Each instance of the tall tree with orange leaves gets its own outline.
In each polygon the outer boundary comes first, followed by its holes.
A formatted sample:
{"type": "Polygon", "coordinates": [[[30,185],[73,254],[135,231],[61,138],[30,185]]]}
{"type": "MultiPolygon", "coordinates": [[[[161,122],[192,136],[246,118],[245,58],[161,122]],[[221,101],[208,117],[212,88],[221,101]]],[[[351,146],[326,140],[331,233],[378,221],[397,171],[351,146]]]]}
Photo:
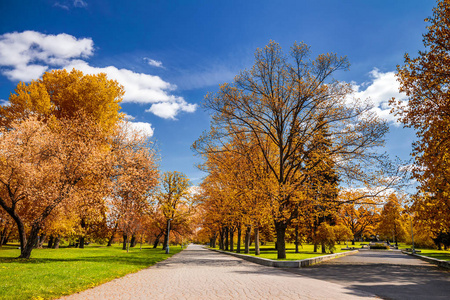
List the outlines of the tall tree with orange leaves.
{"type": "Polygon", "coordinates": [[[423,35],[423,42],[426,50],[420,51],[418,57],[412,58],[406,53],[404,65],[397,67],[397,74],[400,85],[400,91],[405,92],[408,98],[406,104],[402,101],[393,99],[390,103],[394,105],[393,112],[400,117],[400,121],[407,127],[415,128],[418,141],[413,144],[413,155],[416,166],[413,171],[413,176],[420,184],[419,190],[413,206],[420,222],[429,226],[437,235],[442,234],[450,235],[450,203],[449,199],[450,187],[450,162],[449,155],[450,141],[449,137],[450,127],[450,0],[439,0],[433,11],[433,16],[426,19],[428,32],[423,35]]]}
{"type": "Polygon", "coordinates": [[[85,120],[79,119],[68,121],[59,122],[55,129],[50,130],[50,126],[32,117],[19,123],[16,121],[11,123],[10,129],[2,128],[0,136],[0,205],[11,217],[15,221],[19,233],[21,248],[20,258],[29,258],[33,247],[36,243],[38,235],[47,219],[56,207],[60,205],[75,206],[75,201],[69,201],[81,190],[92,186],[98,187],[97,182],[102,181],[106,151],[103,147],[103,135],[85,120]]]}
{"type": "MultiPolygon", "coordinates": [[[[256,149],[270,175],[274,179],[271,200],[276,208],[272,212],[277,238],[278,259],[286,258],[285,238],[286,230],[294,217],[291,212],[296,205],[295,192],[304,186],[308,178],[306,161],[315,150],[314,137],[324,126],[328,126],[329,133],[333,138],[333,143],[322,155],[334,160],[336,168],[341,173],[353,179],[360,179],[369,173],[360,171],[382,161],[381,156],[372,149],[383,145],[383,137],[389,127],[371,111],[372,105],[363,101],[348,101],[348,97],[351,92],[351,85],[335,81],[332,77],[335,72],[348,69],[349,64],[347,59],[331,53],[320,55],[314,59],[310,59],[310,48],[303,43],[294,43],[289,56],[285,55],[277,43],[271,41],[265,48],[256,50],[254,67],[240,73],[231,84],[223,84],[218,93],[206,95],[204,105],[212,114],[211,130],[197,140],[193,147],[197,152],[204,153],[219,149],[233,139],[243,133],[248,134],[255,143],[256,149]]],[[[363,181],[370,182],[367,176],[363,181]]]]}
{"type": "Polygon", "coordinates": [[[111,174],[113,180],[111,183],[111,191],[109,199],[110,215],[111,221],[123,232],[124,240],[124,249],[129,250],[129,245],[130,237],[144,226],[145,216],[148,216],[151,210],[151,200],[154,196],[155,190],[158,184],[159,173],[156,162],[156,156],[151,146],[151,142],[139,132],[131,130],[127,123],[122,123],[114,136],[111,152],[113,168],[111,174]]]}
{"type": "Polygon", "coordinates": [[[54,70],[43,75],[41,79],[33,81],[29,84],[19,83],[15,91],[9,98],[9,106],[0,107],[0,170],[0,205],[14,220],[18,228],[21,246],[21,258],[29,258],[39,233],[44,227],[46,221],[58,206],[64,205],[76,207],[76,199],[80,200],[82,195],[93,191],[104,194],[111,166],[109,157],[111,137],[122,115],[119,111],[124,89],[115,81],[108,80],[105,74],[93,75],[85,75],[79,71],[54,70]]]}
{"type": "Polygon", "coordinates": [[[167,230],[170,230],[169,226],[174,227],[183,223],[190,212],[190,208],[192,204],[192,198],[189,189],[191,183],[185,174],[177,171],[169,171],[164,173],[161,179],[159,190],[156,192],[155,197],[158,207],[165,219],[165,236],[163,244],[163,249],[165,249],[169,243],[169,236],[167,236],[167,230]]]}

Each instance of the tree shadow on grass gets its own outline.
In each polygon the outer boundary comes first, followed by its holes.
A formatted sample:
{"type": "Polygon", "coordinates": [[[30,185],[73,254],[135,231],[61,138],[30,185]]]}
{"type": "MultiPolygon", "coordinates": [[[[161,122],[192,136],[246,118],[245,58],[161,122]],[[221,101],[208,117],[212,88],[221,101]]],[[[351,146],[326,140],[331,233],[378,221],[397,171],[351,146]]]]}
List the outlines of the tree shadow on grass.
{"type": "Polygon", "coordinates": [[[37,264],[60,263],[83,262],[88,262],[110,264],[122,264],[140,266],[148,266],[160,261],[170,256],[164,256],[150,257],[152,256],[144,257],[136,257],[131,255],[125,256],[106,255],[104,256],[85,256],[77,258],[32,258],[28,259],[14,258],[0,258],[0,263],[31,264],[37,264]]]}
{"type": "Polygon", "coordinates": [[[437,259],[441,260],[445,260],[450,261],[450,253],[449,253],[431,252],[429,253],[418,253],[421,255],[437,259]]]}

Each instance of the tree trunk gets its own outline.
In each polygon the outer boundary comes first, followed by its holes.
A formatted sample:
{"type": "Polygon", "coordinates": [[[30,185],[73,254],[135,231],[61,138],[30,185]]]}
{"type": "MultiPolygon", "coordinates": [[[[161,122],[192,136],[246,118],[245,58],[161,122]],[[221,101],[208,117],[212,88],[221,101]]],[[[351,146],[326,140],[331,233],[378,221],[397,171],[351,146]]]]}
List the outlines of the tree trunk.
{"type": "Polygon", "coordinates": [[[118,223],[116,223],[111,234],[110,238],[109,238],[107,246],[109,247],[112,246],[112,245],[116,231],[118,227],[118,223]]]}
{"type": "Polygon", "coordinates": [[[167,237],[168,239],[167,233],[165,233],[164,236],[162,249],[165,250],[167,248],[168,242],[167,237]]]}
{"type": "Polygon", "coordinates": [[[230,251],[233,252],[234,250],[234,228],[230,228],[229,230],[230,240],[230,251]]]}
{"type": "Polygon", "coordinates": [[[42,248],[46,238],[46,234],[41,234],[40,239],[39,237],[39,241],[37,246],[38,248],[42,248]]]}
{"type": "Polygon", "coordinates": [[[321,244],[321,249],[322,247],[321,251],[322,253],[326,253],[325,243],[323,241],[321,244]]]}
{"type": "Polygon", "coordinates": [[[40,226],[36,224],[33,224],[28,238],[26,243],[24,247],[21,247],[21,253],[19,257],[17,258],[22,258],[29,259],[31,254],[31,252],[34,247],[35,246],[38,239],[38,234],[40,230],[40,226]]]}
{"type": "Polygon", "coordinates": [[[240,253],[241,243],[241,239],[242,231],[240,223],[238,226],[237,233],[237,244],[236,253],[240,253]]]}
{"type": "Polygon", "coordinates": [[[163,249],[163,250],[166,249],[169,243],[168,237],[169,239],[169,237],[167,233],[167,229],[169,228],[169,222],[171,221],[167,220],[164,236],[163,249]]]}
{"type": "Polygon", "coordinates": [[[224,231],[225,233],[224,232],[225,238],[225,251],[228,251],[229,249],[229,238],[228,234],[229,230],[228,231],[228,226],[226,226],[224,231]]]}
{"type": "Polygon", "coordinates": [[[5,225],[5,226],[1,232],[0,235],[0,246],[1,248],[3,244],[5,239],[6,239],[6,235],[7,225],[5,225]]]}
{"type": "Polygon", "coordinates": [[[52,248],[54,249],[58,249],[59,248],[60,240],[61,239],[59,235],[57,236],[56,237],[54,241],[53,246],[52,248]]]}
{"type": "Polygon", "coordinates": [[[85,238],[84,236],[80,236],[79,239],[79,248],[85,249],[84,248],[85,242],[85,238]]]}
{"type": "Polygon", "coordinates": [[[51,235],[50,236],[48,240],[48,243],[47,248],[50,249],[51,249],[53,245],[54,237],[55,236],[51,235]]]}
{"type": "Polygon", "coordinates": [[[216,246],[216,234],[214,231],[214,233],[210,239],[210,246],[211,248],[215,248],[216,246]]]}
{"type": "Polygon", "coordinates": [[[246,228],[245,235],[245,246],[244,244],[245,250],[244,248],[244,253],[248,254],[249,253],[250,241],[251,230],[251,226],[247,226],[246,228]]]}
{"type": "Polygon", "coordinates": [[[136,236],[134,235],[133,234],[130,242],[130,247],[135,247],[137,242],[136,236]]]}
{"type": "Polygon", "coordinates": [[[159,244],[160,240],[161,236],[162,238],[163,232],[160,232],[155,239],[154,243],[153,244],[153,249],[156,249],[159,244]]]}
{"type": "Polygon", "coordinates": [[[221,229],[219,229],[219,249],[222,250],[224,249],[224,245],[223,232],[223,228],[221,229]]]}
{"type": "Polygon", "coordinates": [[[81,221],[80,225],[83,230],[83,234],[81,236],[80,234],[79,241],[79,248],[80,248],[84,249],[85,239],[85,235],[84,237],[86,225],[85,218],[82,218],[81,221]]]}
{"type": "Polygon", "coordinates": [[[280,259],[285,259],[286,257],[285,239],[286,225],[284,222],[275,222],[275,226],[277,237],[276,244],[277,242],[277,258],[280,259]]]}
{"type": "Polygon", "coordinates": [[[299,253],[299,228],[298,224],[296,224],[295,231],[295,253],[299,253]]]}
{"type": "Polygon", "coordinates": [[[36,241],[36,242],[33,247],[36,248],[38,248],[38,246],[40,242],[40,237],[38,234],[36,241]]]}
{"type": "Polygon", "coordinates": [[[6,245],[13,230],[13,229],[11,225],[13,225],[9,222],[8,221],[5,225],[3,230],[1,234],[0,241],[0,247],[2,247],[4,245],[6,245]]]}
{"type": "Polygon", "coordinates": [[[256,225],[254,230],[255,240],[255,255],[260,255],[259,234],[259,227],[260,226],[256,225]]]}
{"type": "Polygon", "coordinates": [[[8,233],[5,240],[4,239],[4,244],[5,246],[8,242],[10,238],[12,233],[13,233],[13,228],[11,228],[8,233]]]}
{"type": "Polygon", "coordinates": [[[353,238],[352,243],[352,245],[355,245],[355,238],[353,238]]]}
{"type": "Polygon", "coordinates": [[[123,245],[122,250],[126,250],[127,248],[127,234],[123,233],[123,245]]]}

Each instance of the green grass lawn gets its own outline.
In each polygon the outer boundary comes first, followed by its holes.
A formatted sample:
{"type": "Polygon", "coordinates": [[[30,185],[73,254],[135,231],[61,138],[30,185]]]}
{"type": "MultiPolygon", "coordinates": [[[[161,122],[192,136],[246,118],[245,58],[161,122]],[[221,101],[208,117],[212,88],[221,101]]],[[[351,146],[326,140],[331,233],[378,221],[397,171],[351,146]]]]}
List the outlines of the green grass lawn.
{"type": "Polygon", "coordinates": [[[130,250],[129,254],[118,245],[110,247],[94,245],[90,245],[83,249],[73,248],[47,249],[33,249],[30,260],[16,259],[20,253],[16,246],[3,246],[0,250],[0,299],[51,299],[81,291],[86,289],[150,266],[171,256],[181,251],[180,245],[170,247],[170,254],[166,254],[161,248],[153,249],[149,245],[144,245],[141,252],[138,245],[130,250]]]}
{"type": "MultiPolygon", "coordinates": [[[[450,250],[444,250],[430,249],[416,248],[416,250],[420,250],[421,252],[417,254],[441,260],[450,261],[450,250]]],[[[412,245],[403,243],[399,243],[399,249],[413,248],[412,247],[412,245]]]]}
{"type": "MultiPolygon", "coordinates": [[[[295,253],[295,244],[291,243],[286,243],[286,259],[282,260],[299,260],[316,257],[331,254],[329,253],[323,254],[319,248],[318,253],[314,252],[314,246],[310,244],[303,244],[303,246],[299,246],[299,253],[295,253]]],[[[277,260],[277,250],[275,250],[275,243],[269,243],[260,246],[260,254],[258,257],[277,260]]],[[[335,253],[348,251],[346,250],[341,250],[341,248],[345,248],[347,247],[345,243],[341,243],[336,245],[335,253]]],[[[250,247],[250,253],[245,255],[257,256],[254,253],[254,245],[250,247]]],[[[361,248],[361,243],[357,242],[353,246],[349,242],[349,247],[361,248]]],[[[244,249],[245,248],[241,247],[241,254],[244,254],[244,249]]]]}
{"type": "Polygon", "coordinates": [[[450,261],[450,252],[449,250],[445,251],[446,250],[425,249],[421,249],[421,252],[417,254],[419,254],[425,256],[430,257],[441,260],[450,261]]]}

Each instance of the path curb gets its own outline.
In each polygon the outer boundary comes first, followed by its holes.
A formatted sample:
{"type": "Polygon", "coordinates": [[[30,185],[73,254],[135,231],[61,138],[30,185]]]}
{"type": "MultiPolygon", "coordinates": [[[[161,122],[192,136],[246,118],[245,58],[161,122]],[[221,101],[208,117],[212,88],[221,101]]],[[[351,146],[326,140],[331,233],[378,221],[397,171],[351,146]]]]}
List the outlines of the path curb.
{"type": "Polygon", "coordinates": [[[349,255],[355,254],[359,252],[359,250],[355,250],[351,251],[338,253],[300,260],[290,261],[280,261],[263,258],[247,255],[241,254],[204,247],[210,250],[240,258],[244,260],[266,266],[281,268],[298,268],[310,266],[314,264],[349,255]]]}
{"type": "Polygon", "coordinates": [[[402,253],[419,258],[420,259],[428,262],[434,264],[438,265],[437,266],[445,268],[450,269],[450,261],[446,261],[433,258],[425,256],[407,252],[408,251],[402,251],[402,253]]]}

